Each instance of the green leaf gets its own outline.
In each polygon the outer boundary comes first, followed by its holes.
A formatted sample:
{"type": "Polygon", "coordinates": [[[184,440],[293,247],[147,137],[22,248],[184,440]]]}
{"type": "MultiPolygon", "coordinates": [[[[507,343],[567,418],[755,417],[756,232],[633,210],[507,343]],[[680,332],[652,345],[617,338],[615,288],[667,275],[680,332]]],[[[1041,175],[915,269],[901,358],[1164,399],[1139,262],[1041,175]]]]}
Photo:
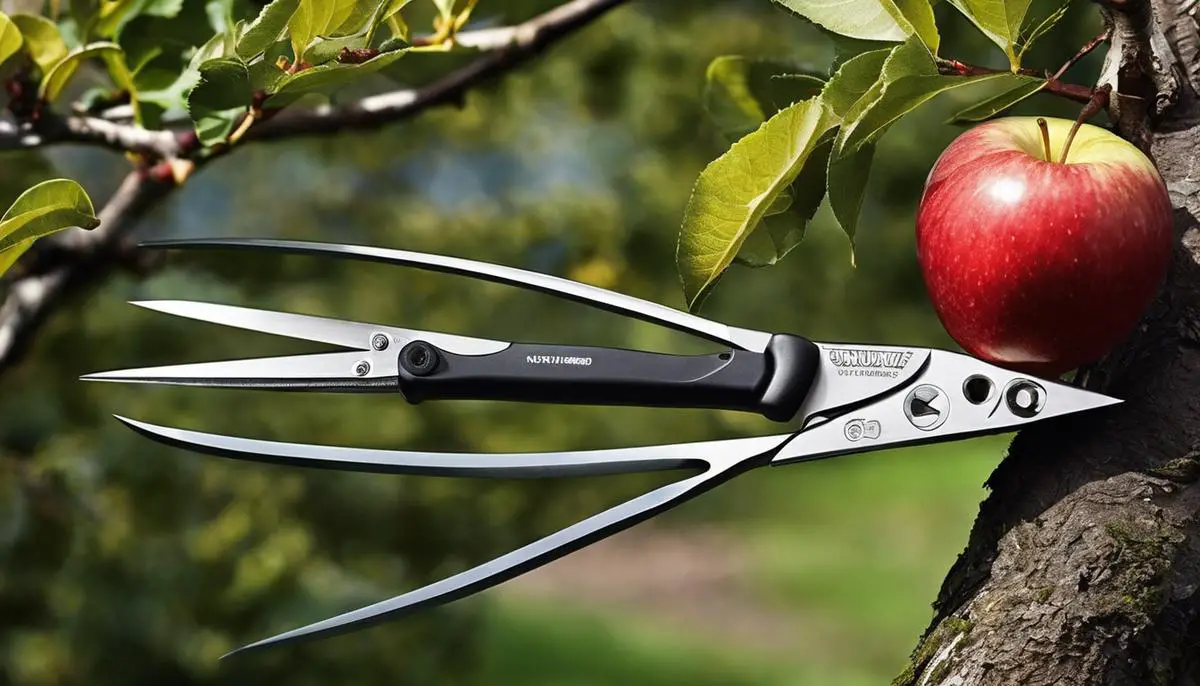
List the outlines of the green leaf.
{"type": "Polygon", "coordinates": [[[287,73],[277,66],[279,58],[288,54],[290,49],[290,42],[285,38],[267,47],[263,54],[262,59],[257,59],[248,66],[251,89],[255,92],[261,91],[271,93],[276,91],[280,82],[287,77],[287,73]]]}
{"type": "Polygon", "coordinates": [[[47,74],[51,68],[68,55],[68,48],[57,26],[45,17],[27,14],[17,14],[12,17],[13,23],[17,26],[24,37],[25,49],[43,74],[47,74]]]}
{"type": "Polygon", "coordinates": [[[836,119],[818,96],[789,106],[765,122],[760,128],[733,144],[727,152],[708,165],[698,178],[686,209],[677,249],[677,264],[689,310],[696,310],[780,193],[791,185],[814,149],[822,143],[822,139],[836,124],[836,119]]]}
{"type": "Polygon", "coordinates": [[[874,41],[900,42],[916,34],[931,54],[936,55],[940,43],[930,0],[774,0],[785,7],[836,34],[856,39],[874,41]]]}
{"type": "Polygon", "coordinates": [[[61,230],[74,227],[90,230],[100,225],[91,201],[84,189],[77,183],[68,179],[52,179],[38,184],[27,190],[17,199],[0,220],[0,271],[5,271],[15,263],[17,258],[30,247],[36,239],[61,230]]]}
{"type": "Polygon", "coordinates": [[[809,223],[815,215],[825,195],[827,161],[830,155],[833,142],[832,138],[826,138],[809,156],[784,196],[790,200],[784,210],[778,211],[774,203],[755,231],[749,236],[735,259],[736,263],[751,267],[764,267],[776,264],[803,240],[809,223]]]}
{"type": "Polygon", "coordinates": [[[79,67],[85,60],[95,58],[110,59],[113,55],[122,56],[121,48],[117,44],[109,42],[97,42],[82,47],[70,52],[61,60],[53,66],[42,82],[39,94],[42,100],[48,103],[54,102],[62,92],[79,67]]]}
{"type": "Polygon", "coordinates": [[[822,98],[838,117],[844,117],[863,96],[879,82],[883,67],[893,49],[881,49],[862,53],[845,61],[833,75],[822,91],[822,98]]]}
{"type": "MultiPolygon", "coordinates": [[[[378,7],[367,26],[367,45],[374,44],[375,35],[379,27],[389,21],[393,22],[402,29],[399,36],[407,41],[407,28],[398,13],[412,0],[384,0],[378,7]]],[[[381,50],[386,50],[382,45],[381,50]]]]}
{"type": "Polygon", "coordinates": [[[447,18],[453,16],[453,10],[457,0],[433,0],[434,3],[442,17],[447,18]]]}
{"type": "Polygon", "coordinates": [[[297,96],[320,89],[345,84],[386,67],[407,54],[407,48],[382,53],[362,63],[352,63],[330,62],[287,76],[281,80],[275,93],[264,104],[270,107],[281,107],[296,100],[297,96]]]}
{"type": "Polygon", "coordinates": [[[1020,65],[1015,49],[1015,45],[1020,34],[1021,28],[1030,5],[1031,0],[950,0],[951,4],[971,21],[994,43],[1004,51],[1010,62],[1011,69],[1015,72],[1020,65]]]}
{"type": "Polygon", "coordinates": [[[211,146],[225,141],[251,102],[253,96],[247,68],[241,61],[231,58],[218,58],[204,63],[199,68],[200,80],[188,95],[188,111],[194,123],[199,140],[206,146],[211,146]]]}
{"type": "Polygon", "coordinates": [[[796,68],[792,65],[772,60],[757,60],[735,55],[715,57],[707,69],[704,96],[706,110],[724,136],[732,142],[751,132],[781,108],[816,95],[825,84],[824,79],[808,74],[790,73],[796,68]]]}
{"type": "Polygon", "coordinates": [[[341,23],[330,27],[328,31],[323,34],[333,37],[365,33],[368,27],[374,20],[380,9],[390,4],[390,0],[358,0],[351,5],[349,11],[341,23]]]}
{"type": "Polygon", "coordinates": [[[1066,0],[1060,7],[1046,17],[1020,40],[1020,46],[1016,52],[1018,65],[1025,53],[1032,45],[1035,41],[1039,39],[1055,27],[1067,13],[1070,5],[1070,0],[1066,0]]]}
{"type": "Polygon", "coordinates": [[[10,57],[19,52],[23,44],[22,33],[17,25],[6,15],[0,12],[0,65],[3,65],[10,57]]]}
{"type": "Polygon", "coordinates": [[[910,40],[895,48],[885,62],[880,79],[844,116],[834,154],[838,157],[847,156],[865,144],[876,140],[897,120],[936,96],[950,90],[985,82],[1016,78],[1007,72],[969,77],[940,75],[933,61],[916,40],[910,40]]]}
{"type": "Polygon", "coordinates": [[[129,16],[131,11],[136,9],[141,0],[100,0],[99,11],[95,16],[91,28],[91,35],[109,38],[114,36],[129,16]]]}
{"type": "Polygon", "coordinates": [[[288,22],[288,26],[292,40],[293,51],[298,62],[305,58],[307,49],[316,37],[331,34],[354,15],[359,0],[299,0],[298,7],[288,22]]]}
{"type": "Polygon", "coordinates": [[[1034,77],[1013,76],[1014,80],[1025,81],[962,110],[951,117],[947,123],[971,122],[983,121],[999,114],[1018,103],[1042,90],[1048,84],[1046,80],[1034,77]]]}
{"type": "Polygon", "coordinates": [[[105,63],[110,77],[119,88],[123,90],[129,95],[130,105],[134,114],[133,120],[136,124],[141,125],[142,121],[138,92],[133,75],[126,62],[123,51],[119,50],[106,50],[99,55],[105,63]]]}
{"type": "Polygon", "coordinates": [[[852,264],[854,260],[854,248],[857,225],[875,151],[875,144],[867,144],[848,156],[840,157],[829,155],[827,175],[829,203],[836,219],[850,241],[852,264]]]}
{"type": "Polygon", "coordinates": [[[237,42],[236,51],[239,56],[247,60],[263,52],[280,38],[299,5],[299,0],[272,0],[248,26],[237,42]]]}
{"type": "Polygon", "coordinates": [[[310,46],[306,55],[306,61],[314,65],[322,65],[336,58],[345,49],[356,50],[366,47],[366,33],[356,35],[333,37],[328,38],[322,37],[316,38],[310,46]]]}
{"type": "Polygon", "coordinates": [[[151,16],[169,19],[174,18],[180,14],[184,6],[184,0],[146,0],[137,14],[144,16],[151,16]]]}

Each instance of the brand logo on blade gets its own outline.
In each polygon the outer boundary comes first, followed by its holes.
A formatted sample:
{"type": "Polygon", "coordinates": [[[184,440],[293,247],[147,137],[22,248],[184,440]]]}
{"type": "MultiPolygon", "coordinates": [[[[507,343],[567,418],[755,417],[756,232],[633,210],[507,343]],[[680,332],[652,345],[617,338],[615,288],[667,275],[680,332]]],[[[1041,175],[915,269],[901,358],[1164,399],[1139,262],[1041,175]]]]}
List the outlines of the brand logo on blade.
{"type": "Polygon", "coordinates": [[[590,366],[592,363],[592,357],[565,356],[549,355],[527,355],[526,360],[527,364],[536,365],[563,365],[590,366]]]}
{"type": "Polygon", "coordinates": [[[844,435],[849,441],[854,442],[864,438],[869,439],[876,439],[880,437],[881,433],[881,424],[876,420],[852,419],[846,423],[844,430],[844,435]]]}
{"type": "Polygon", "coordinates": [[[897,378],[901,370],[907,366],[913,355],[912,351],[900,350],[879,350],[848,348],[833,348],[828,351],[829,360],[837,369],[838,376],[855,376],[897,378]]]}

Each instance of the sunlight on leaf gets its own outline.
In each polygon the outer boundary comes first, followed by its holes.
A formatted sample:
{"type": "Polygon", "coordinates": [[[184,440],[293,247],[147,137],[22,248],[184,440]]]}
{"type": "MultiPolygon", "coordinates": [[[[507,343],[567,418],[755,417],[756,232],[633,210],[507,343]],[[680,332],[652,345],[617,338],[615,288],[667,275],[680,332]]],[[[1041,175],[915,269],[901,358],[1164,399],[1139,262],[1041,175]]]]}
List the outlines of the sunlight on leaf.
{"type": "Polygon", "coordinates": [[[969,77],[940,75],[934,62],[919,44],[911,40],[896,48],[885,62],[880,79],[845,115],[843,124],[839,132],[834,154],[838,157],[848,156],[865,144],[876,140],[897,120],[938,95],[954,89],[986,82],[998,82],[1002,85],[1007,85],[1020,78],[1008,72],[969,77]]]}
{"type": "Polygon", "coordinates": [[[247,27],[237,42],[236,53],[244,59],[249,59],[263,52],[280,38],[298,7],[300,0],[272,0],[247,27]]]}
{"type": "Polygon", "coordinates": [[[1004,51],[1009,60],[1011,69],[1015,72],[1019,65],[1019,60],[1015,48],[1022,26],[1032,0],[950,0],[951,4],[970,20],[994,43],[1004,51]]]}
{"type": "Polygon", "coordinates": [[[76,49],[54,65],[41,84],[40,96],[45,102],[50,103],[54,102],[75,74],[82,63],[86,60],[96,58],[106,59],[122,55],[121,49],[117,44],[109,42],[98,42],[76,49]]]}
{"type": "Polygon", "coordinates": [[[940,43],[931,3],[927,0],[774,0],[780,4],[826,29],[840,35],[856,39],[877,41],[900,42],[912,35],[916,34],[930,53],[936,55],[940,43]]]}
{"type": "Polygon", "coordinates": [[[22,34],[19,28],[11,21],[7,15],[0,13],[0,65],[2,65],[11,57],[19,52],[23,44],[22,34]]]}
{"type": "Polygon", "coordinates": [[[1034,77],[1013,76],[1014,80],[1022,80],[1023,82],[958,112],[949,119],[947,123],[983,121],[999,114],[1018,103],[1042,90],[1048,84],[1046,80],[1034,77]]]}
{"type": "Polygon", "coordinates": [[[884,64],[893,49],[884,49],[865,52],[851,58],[842,64],[822,91],[822,98],[839,117],[844,117],[864,95],[868,93],[879,81],[884,64]]]}
{"type": "Polygon", "coordinates": [[[355,13],[358,0],[299,0],[298,7],[287,22],[292,41],[293,50],[297,61],[304,60],[309,47],[318,36],[330,35],[355,13]]]}
{"type": "Polygon", "coordinates": [[[296,97],[315,90],[344,84],[384,68],[407,54],[407,48],[382,53],[362,63],[352,63],[330,62],[287,76],[279,81],[275,94],[267,100],[266,105],[272,107],[280,107],[295,101],[296,97]]]}
{"type": "Polygon", "coordinates": [[[823,136],[836,125],[836,119],[818,96],[789,106],[764,123],[760,128],[732,145],[730,149],[707,166],[698,178],[686,209],[677,247],[677,264],[689,310],[696,310],[780,193],[792,183],[823,136]]]}
{"type": "Polygon", "coordinates": [[[722,134],[731,142],[751,132],[781,108],[816,95],[825,84],[824,79],[809,74],[795,73],[794,65],[768,60],[757,60],[735,55],[716,57],[707,68],[704,103],[708,114],[722,134]]]}
{"type": "Polygon", "coordinates": [[[44,74],[48,73],[53,66],[68,54],[68,49],[57,26],[47,18],[39,16],[26,14],[18,14],[12,16],[12,21],[19,29],[24,38],[25,48],[30,57],[44,74]]]}
{"type": "Polygon", "coordinates": [[[77,182],[67,179],[52,179],[38,184],[28,189],[17,199],[0,220],[0,272],[6,271],[37,239],[64,229],[75,227],[87,230],[96,228],[100,224],[89,196],[77,182]]]}
{"type": "Polygon", "coordinates": [[[778,211],[775,202],[764,216],[757,229],[750,234],[735,258],[736,263],[750,267],[764,267],[776,264],[803,240],[808,224],[815,215],[825,195],[827,162],[832,148],[833,138],[826,137],[824,141],[811,152],[791,186],[784,190],[789,201],[786,208],[778,211]]]}

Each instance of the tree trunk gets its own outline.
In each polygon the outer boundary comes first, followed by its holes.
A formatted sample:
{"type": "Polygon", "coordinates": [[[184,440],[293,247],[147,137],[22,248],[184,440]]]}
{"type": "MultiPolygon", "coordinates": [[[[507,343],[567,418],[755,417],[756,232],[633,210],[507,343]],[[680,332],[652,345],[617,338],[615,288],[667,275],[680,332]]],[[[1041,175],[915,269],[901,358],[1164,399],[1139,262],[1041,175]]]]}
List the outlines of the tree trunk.
{"type": "Polygon", "coordinates": [[[1122,134],[1150,152],[1168,185],[1175,209],[1176,247],[1172,269],[1161,294],[1129,341],[1090,372],[1087,386],[1127,400],[1110,410],[1041,424],[1021,432],[988,482],[991,493],[982,505],[967,546],[947,576],[934,606],[935,617],[895,685],[1020,684],[1024,686],[1080,684],[1200,685],[1200,303],[1200,100],[1200,30],[1192,15],[1198,0],[1111,0],[1104,10],[1114,33],[1101,79],[1119,93],[1138,97],[1117,97],[1110,109],[1122,134]]]}

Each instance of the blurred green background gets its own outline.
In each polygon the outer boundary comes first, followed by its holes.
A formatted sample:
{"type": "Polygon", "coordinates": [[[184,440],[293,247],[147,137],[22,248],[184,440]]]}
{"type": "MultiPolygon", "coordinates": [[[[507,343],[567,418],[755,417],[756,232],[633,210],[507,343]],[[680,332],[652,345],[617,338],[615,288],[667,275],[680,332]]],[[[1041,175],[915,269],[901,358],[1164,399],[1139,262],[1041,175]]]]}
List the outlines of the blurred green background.
{"type": "MultiPolygon", "coordinates": [[[[271,439],[375,447],[484,451],[577,449],[677,442],[772,432],[779,427],[737,413],[463,402],[410,407],[400,399],[124,386],[78,382],[78,375],[103,369],[315,350],[304,344],[157,315],[125,304],[127,300],[183,297],[518,340],[605,344],[680,352],[707,348],[684,336],[549,297],[463,278],[367,264],[259,254],[189,253],[144,280],[123,273],[56,314],[23,364],[5,374],[0,404],[0,658],[6,683],[34,686],[66,684],[314,684],[693,685],[884,684],[903,669],[945,572],[965,543],[987,476],[1003,455],[1009,436],[893,451],[750,473],[660,518],[481,595],[364,632],[217,661],[235,646],[391,596],[467,568],[660,483],[661,475],[515,482],[364,475],[245,464],[158,447],[116,423],[111,412],[169,425],[271,439]]],[[[524,69],[470,95],[463,107],[440,109],[379,132],[251,146],[208,167],[139,225],[139,236],[276,236],[370,244],[463,256],[550,272],[682,308],[673,247],[692,182],[724,144],[703,110],[705,67],[718,54],[787,59],[822,70],[834,55],[829,38],[766,0],[720,0],[700,3],[638,2],[619,8],[524,69]]],[[[835,340],[953,347],[928,304],[914,255],[912,222],[925,172],[959,129],[944,122],[956,109],[987,94],[977,89],[941,98],[891,129],[876,155],[852,268],[847,241],[823,206],[800,247],[774,269],[732,268],[700,314],[736,325],[835,340]]],[[[100,203],[115,187],[126,163],[116,154],[68,147],[2,158],[0,200],[5,205],[30,183],[56,175],[77,177],[100,203]]],[[[1053,70],[1101,26],[1089,3],[1075,3],[1069,16],[1025,61],[1053,70]]],[[[1005,59],[945,3],[937,5],[945,56],[1002,68],[1005,59]]],[[[423,82],[469,58],[438,55],[411,59],[356,89],[359,93],[423,82]]],[[[483,0],[475,16],[484,24],[520,21],[553,2],[483,0]]],[[[1074,118],[1077,108],[1039,95],[1018,110],[1074,118]]],[[[1096,54],[1071,73],[1082,83],[1095,76],[1096,54]]]]}

